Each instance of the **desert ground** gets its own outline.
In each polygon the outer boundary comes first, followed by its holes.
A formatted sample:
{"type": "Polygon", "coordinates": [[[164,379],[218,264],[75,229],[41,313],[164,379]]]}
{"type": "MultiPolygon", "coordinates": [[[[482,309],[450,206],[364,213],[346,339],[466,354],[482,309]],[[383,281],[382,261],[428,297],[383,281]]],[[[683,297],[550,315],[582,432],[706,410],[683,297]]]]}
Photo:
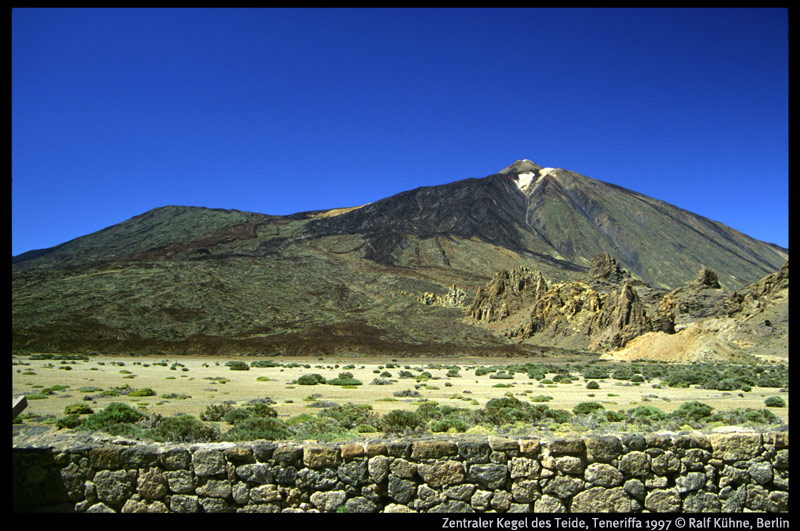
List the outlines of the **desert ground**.
{"type": "Polygon", "coordinates": [[[394,409],[414,410],[423,399],[458,407],[483,407],[488,400],[510,393],[523,401],[542,394],[553,398],[547,403],[551,408],[571,410],[578,402],[598,401],[608,409],[628,409],[646,403],[669,413],[686,401],[697,400],[712,406],[717,411],[741,407],[764,408],[765,397],[781,395],[787,403],[786,407],[769,409],[788,423],[788,392],[774,388],[754,387],[748,392],[687,388],[654,387],[658,380],[635,383],[611,379],[597,380],[600,389],[586,389],[587,380],[580,376],[567,383],[545,384],[518,373],[511,379],[492,379],[487,375],[475,376],[475,369],[481,366],[520,363],[520,360],[475,358],[442,359],[334,358],[269,358],[281,366],[232,370],[226,363],[232,361],[253,362],[263,358],[244,357],[148,356],[91,356],[86,360],[38,360],[16,355],[12,357],[12,397],[26,395],[28,402],[24,417],[63,417],[66,405],[84,402],[97,412],[112,402],[125,402],[148,413],[158,413],[164,416],[183,413],[199,416],[211,404],[231,403],[241,406],[254,399],[270,398],[280,417],[287,418],[303,413],[315,413],[320,410],[309,406],[315,402],[369,404],[376,413],[383,414],[394,409]],[[302,375],[315,373],[332,380],[346,370],[363,384],[349,388],[330,384],[300,385],[294,382],[302,375]],[[126,395],[99,397],[100,392],[128,385],[133,389],[151,388],[156,395],[140,397],[126,395]],[[407,371],[415,376],[428,372],[431,378],[423,381],[400,377],[400,371],[407,371]],[[58,386],[53,393],[37,399],[43,389],[58,386]],[[395,396],[401,391],[416,391],[420,396],[395,396]],[[377,377],[389,381],[384,385],[371,384],[377,377]],[[458,376],[447,375],[454,366],[459,367],[458,376]]]}

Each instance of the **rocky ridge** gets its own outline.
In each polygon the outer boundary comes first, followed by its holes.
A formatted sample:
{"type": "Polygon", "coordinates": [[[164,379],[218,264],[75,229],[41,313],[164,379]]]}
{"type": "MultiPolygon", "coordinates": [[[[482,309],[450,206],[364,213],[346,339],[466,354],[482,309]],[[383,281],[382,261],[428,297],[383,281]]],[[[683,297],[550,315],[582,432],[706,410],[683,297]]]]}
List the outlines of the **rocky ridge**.
{"type": "Polygon", "coordinates": [[[643,336],[633,348],[613,356],[625,358],[633,351],[659,359],[670,358],[664,351],[674,352],[676,358],[702,359],[732,356],[754,345],[752,339],[771,335],[786,338],[789,329],[780,330],[780,325],[785,324],[788,304],[788,260],[780,270],[733,294],[721,289],[715,271],[702,267],[696,279],[679,288],[669,291],[652,287],[633,278],[607,253],[593,257],[588,276],[578,280],[556,282],[539,272],[525,267],[499,272],[484,286],[480,287],[465,313],[468,320],[481,323],[497,332],[515,340],[581,348],[602,352],[617,351],[643,336]],[[755,322],[754,315],[776,316],[755,322]],[[755,326],[772,330],[754,330],[755,326]],[[743,336],[751,337],[750,344],[743,336]]]}

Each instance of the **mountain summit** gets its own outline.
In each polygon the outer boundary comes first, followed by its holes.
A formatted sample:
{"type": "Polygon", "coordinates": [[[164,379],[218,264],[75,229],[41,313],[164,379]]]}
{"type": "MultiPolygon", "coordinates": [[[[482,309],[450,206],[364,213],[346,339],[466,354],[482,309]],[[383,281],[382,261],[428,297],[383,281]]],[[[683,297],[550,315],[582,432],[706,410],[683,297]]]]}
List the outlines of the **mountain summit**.
{"type": "Polygon", "coordinates": [[[179,351],[230,352],[277,350],[292,353],[335,352],[409,353],[526,352],[537,349],[534,336],[505,336],[464,316],[464,309],[496,272],[525,267],[560,281],[580,280],[596,268],[598,254],[625,271],[625,282],[637,282],[656,290],[672,290],[696,279],[699,269],[713,270],[722,289],[737,290],[779,269],[789,256],[786,249],[754,239],[728,227],[653,198],[564,169],[546,168],[524,158],[492,175],[406,191],[362,206],[281,216],[197,207],[168,206],[150,211],[119,224],[48,249],[34,251],[12,258],[12,345],[17,350],[103,350],[125,352],[179,351]]]}

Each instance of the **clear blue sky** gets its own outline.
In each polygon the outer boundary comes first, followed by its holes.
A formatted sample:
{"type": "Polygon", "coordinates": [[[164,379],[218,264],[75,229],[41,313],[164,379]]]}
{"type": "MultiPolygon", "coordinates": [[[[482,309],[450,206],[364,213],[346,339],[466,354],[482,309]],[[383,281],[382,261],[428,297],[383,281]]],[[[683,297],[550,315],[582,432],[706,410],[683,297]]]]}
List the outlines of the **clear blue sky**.
{"type": "Polygon", "coordinates": [[[412,188],[489,175],[519,159],[571,170],[640,192],[721,222],[759,239],[788,247],[788,10],[778,9],[13,9],[12,14],[12,255],[52,246],[126,220],[153,208],[170,204],[234,209],[272,214],[360,205],[412,188]]]}

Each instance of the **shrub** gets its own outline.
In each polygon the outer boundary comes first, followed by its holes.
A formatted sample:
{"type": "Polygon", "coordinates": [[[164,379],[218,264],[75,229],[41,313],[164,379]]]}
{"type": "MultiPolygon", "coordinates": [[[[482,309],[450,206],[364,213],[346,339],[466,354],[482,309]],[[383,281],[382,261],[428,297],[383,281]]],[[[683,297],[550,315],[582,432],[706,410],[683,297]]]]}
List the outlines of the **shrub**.
{"type": "Polygon", "coordinates": [[[286,424],[288,429],[292,430],[294,438],[303,439],[311,439],[319,441],[328,441],[351,437],[350,433],[337,424],[335,420],[319,416],[316,417],[309,414],[304,413],[288,420],[286,424]]]}
{"type": "Polygon", "coordinates": [[[205,442],[214,442],[219,440],[220,436],[218,429],[212,425],[204,423],[192,415],[182,414],[161,419],[156,426],[146,432],[147,436],[157,441],[166,442],[182,442],[186,443],[205,442]]]}
{"type": "Polygon", "coordinates": [[[679,419],[683,419],[697,422],[710,416],[713,409],[712,407],[698,401],[691,401],[689,402],[685,402],[680,405],[677,410],[672,413],[672,416],[679,419]]]}
{"type": "Polygon", "coordinates": [[[88,404],[82,403],[77,403],[66,406],[64,412],[67,415],[82,415],[95,413],[92,409],[88,404]]]}
{"type": "Polygon", "coordinates": [[[110,404],[100,412],[89,415],[86,419],[79,427],[89,431],[102,431],[113,435],[126,436],[140,436],[142,432],[133,425],[147,418],[145,414],[137,410],[126,404],[114,402],[110,404]]]}
{"type": "Polygon", "coordinates": [[[599,389],[599,387],[600,387],[598,382],[594,380],[587,383],[586,386],[587,389],[599,389]]]}
{"type": "Polygon", "coordinates": [[[782,397],[778,396],[771,396],[765,399],[765,405],[768,407],[786,407],[786,402],[782,397]]]}
{"type": "Polygon", "coordinates": [[[590,414],[596,410],[605,409],[603,405],[597,402],[582,402],[573,407],[573,412],[578,415],[590,414]]]}
{"type": "Polygon", "coordinates": [[[631,366],[623,365],[614,370],[611,375],[612,379],[625,380],[630,380],[635,373],[631,366]]]}
{"type": "Polygon", "coordinates": [[[279,415],[276,410],[265,402],[257,402],[248,406],[247,410],[251,412],[252,415],[256,417],[267,418],[275,418],[279,415]]]}
{"type": "Polygon", "coordinates": [[[297,384],[302,385],[310,385],[325,384],[327,379],[316,373],[312,374],[306,374],[299,377],[296,381],[297,384]]]}
{"type": "Polygon", "coordinates": [[[519,421],[528,422],[533,422],[540,419],[544,416],[544,412],[549,409],[546,405],[533,405],[522,401],[512,396],[506,396],[501,398],[497,398],[489,400],[483,410],[479,410],[476,414],[480,420],[499,426],[519,421]]]}
{"type": "Polygon", "coordinates": [[[289,439],[293,434],[283,422],[275,418],[252,417],[240,423],[224,434],[224,439],[228,441],[235,441],[256,440],[261,439],[270,440],[289,439]]]}
{"type": "Polygon", "coordinates": [[[417,431],[424,425],[424,421],[417,413],[403,410],[392,410],[382,417],[379,422],[379,427],[382,431],[390,433],[403,433],[417,431]]]}
{"type": "Polygon", "coordinates": [[[531,402],[546,402],[550,401],[554,398],[553,397],[548,395],[537,395],[530,397],[527,399],[531,402]]]}
{"type": "Polygon", "coordinates": [[[610,377],[610,369],[606,367],[593,366],[585,367],[582,373],[584,379],[604,379],[610,377]]]}
{"type": "Polygon", "coordinates": [[[663,411],[653,406],[643,406],[645,405],[628,410],[628,415],[634,420],[641,421],[648,423],[655,421],[665,420],[667,418],[667,414],[663,411]]]}
{"type": "Polygon", "coordinates": [[[221,421],[226,413],[232,409],[232,406],[228,404],[212,404],[207,406],[205,411],[200,414],[200,419],[206,421],[221,421]]]}
{"type": "Polygon", "coordinates": [[[415,390],[407,389],[408,390],[403,390],[395,391],[392,396],[399,397],[420,397],[422,396],[420,392],[415,390]]]}
{"type": "Polygon", "coordinates": [[[244,420],[251,417],[251,413],[249,410],[241,408],[233,408],[228,411],[224,414],[223,420],[228,423],[235,425],[244,420]]]}
{"type": "Polygon", "coordinates": [[[242,361],[230,361],[224,364],[230,368],[230,370],[242,371],[246,371],[250,370],[250,366],[246,362],[242,361]]]}
{"type": "Polygon", "coordinates": [[[280,364],[274,361],[270,360],[260,360],[251,362],[250,366],[256,368],[267,368],[276,367],[280,365],[280,364]]]}
{"type": "Polygon", "coordinates": [[[737,408],[737,409],[714,413],[708,420],[710,422],[721,422],[730,425],[754,424],[758,425],[765,424],[782,424],[781,419],[767,409],[737,408]]]}
{"type": "Polygon", "coordinates": [[[348,402],[348,404],[331,407],[319,412],[319,416],[332,419],[341,427],[347,429],[352,429],[359,425],[370,424],[374,424],[378,420],[370,405],[356,405],[348,402]]]}
{"type": "Polygon", "coordinates": [[[558,409],[552,409],[545,407],[543,412],[543,416],[552,420],[558,423],[565,423],[570,421],[571,415],[568,410],[558,409]]]}
{"type": "Polygon", "coordinates": [[[605,410],[604,413],[606,420],[610,422],[622,422],[626,419],[624,413],[618,411],[612,410],[605,410]]]}
{"type": "Polygon", "coordinates": [[[73,429],[79,426],[84,423],[84,419],[77,414],[69,414],[68,416],[60,418],[56,421],[56,425],[58,429],[73,429]]]}
{"type": "Polygon", "coordinates": [[[346,372],[341,372],[337,378],[328,381],[327,383],[331,385],[346,386],[353,386],[362,385],[362,382],[359,380],[354,378],[352,373],[344,371],[346,372]]]}
{"type": "Polygon", "coordinates": [[[445,418],[434,422],[430,427],[431,432],[447,432],[451,430],[461,433],[465,432],[469,426],[465,421],[457,418],[445,418]]]}
{"type": "Polygon", "coordinates": [[[155,396],[156,392],[150,388],[142,388],[129,392],[128,396],[138,397],[155,396]]]}

